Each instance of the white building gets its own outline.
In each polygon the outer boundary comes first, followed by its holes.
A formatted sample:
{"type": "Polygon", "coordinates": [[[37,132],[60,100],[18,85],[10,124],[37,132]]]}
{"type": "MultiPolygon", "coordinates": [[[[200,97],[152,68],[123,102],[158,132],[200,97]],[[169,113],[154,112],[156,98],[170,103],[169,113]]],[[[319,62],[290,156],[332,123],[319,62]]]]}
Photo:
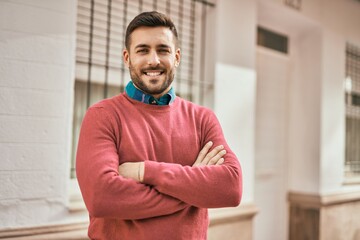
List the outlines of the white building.
{"type": "MultiPolygon", "coordinates": [[[[203,103],[216,111],[230,145],[239,158],[243,169],[244,191],[242,203],[238,208],[211,210],[211,222],[208,239],[254,239],[258,240],[313,239],[360,240],[360,126],[348,129],[345,124],[358,124],[360,87],[360,2],[356,0],[256,0],[219,0],[210,2],[215,6],[206,7],[206,28],[196,27],[196,35],[204,29],[205,40],[197,41],[198,46],[205,46],[206,59],[196,50],[197,58],[204,63],[204,70],[195,70],[194,74],[209,82],[204,93],[203,103]],[[273,41],[267,48],[269,33],[280,38],[280,51],[274,49],[273,41]],[[354,160],[348,161],[349,153],[354,153],[354,160]]],[[[86,239],[87,215],[83,208],[70,172],[72,155],[73,123],[75,97],[75,83],[85,71],[77,60],[76,42],[78,5],[76,0],[0,0],[0,239],[86,239]]],[[[171,1],[145,1],[160,6],[171,1]]],[[[183,4],[191,4],[192,0],[184,0],[183,4]]],[[[130,6],[136,1],[127,1],[130,6]]]]}

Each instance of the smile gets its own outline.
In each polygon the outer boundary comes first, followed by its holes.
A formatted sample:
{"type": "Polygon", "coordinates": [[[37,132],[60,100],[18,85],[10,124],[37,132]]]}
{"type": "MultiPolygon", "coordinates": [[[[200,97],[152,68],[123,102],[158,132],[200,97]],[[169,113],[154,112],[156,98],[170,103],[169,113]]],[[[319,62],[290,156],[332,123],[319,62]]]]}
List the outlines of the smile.
{"type": "Polygon", "coordinates": [[[148,76],[153,77],[161,75],[163,72],[164,71],[144,71],[144,74],[148,76]]]}

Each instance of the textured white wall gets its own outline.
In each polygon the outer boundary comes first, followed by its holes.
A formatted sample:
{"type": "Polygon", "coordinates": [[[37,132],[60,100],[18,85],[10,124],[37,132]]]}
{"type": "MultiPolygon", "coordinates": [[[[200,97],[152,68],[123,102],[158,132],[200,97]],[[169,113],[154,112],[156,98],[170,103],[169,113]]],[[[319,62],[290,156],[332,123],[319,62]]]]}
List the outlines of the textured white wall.
{"type": "Polygon", "coordinates": [[[0,5],[0,157],[0,228],[46,224],[53,221],[57,221],[67,213],[67,185],[69,177],[70,136],[72,111],[75,40],[76,1],[68,0],[63,1],[53,0],[1,0],[0,5]]]}

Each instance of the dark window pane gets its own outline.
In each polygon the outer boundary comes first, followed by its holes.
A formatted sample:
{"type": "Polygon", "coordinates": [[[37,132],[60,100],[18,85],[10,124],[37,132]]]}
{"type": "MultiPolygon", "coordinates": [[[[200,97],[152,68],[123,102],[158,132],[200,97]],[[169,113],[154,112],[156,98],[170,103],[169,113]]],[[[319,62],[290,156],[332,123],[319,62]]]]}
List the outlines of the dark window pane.
{"type": "Polygon", "coordinates": [[[268,48],[285,53],[288,53],[288,37],[263,28],[262,27],[258,27],[257,38],[257,44],[264,47],[268,48]]]}

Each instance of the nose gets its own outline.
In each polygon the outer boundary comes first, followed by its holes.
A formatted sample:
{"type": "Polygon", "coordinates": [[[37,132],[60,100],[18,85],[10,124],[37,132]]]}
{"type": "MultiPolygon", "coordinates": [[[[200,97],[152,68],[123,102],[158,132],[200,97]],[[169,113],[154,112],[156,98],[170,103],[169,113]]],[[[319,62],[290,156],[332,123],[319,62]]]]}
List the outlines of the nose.
{"type": "Polygon", "coordinates": [[[160,59],[156,51],[151,51],[148,57],[148,65],[153,66],[158,66],[160,63],[160,59]]]}

